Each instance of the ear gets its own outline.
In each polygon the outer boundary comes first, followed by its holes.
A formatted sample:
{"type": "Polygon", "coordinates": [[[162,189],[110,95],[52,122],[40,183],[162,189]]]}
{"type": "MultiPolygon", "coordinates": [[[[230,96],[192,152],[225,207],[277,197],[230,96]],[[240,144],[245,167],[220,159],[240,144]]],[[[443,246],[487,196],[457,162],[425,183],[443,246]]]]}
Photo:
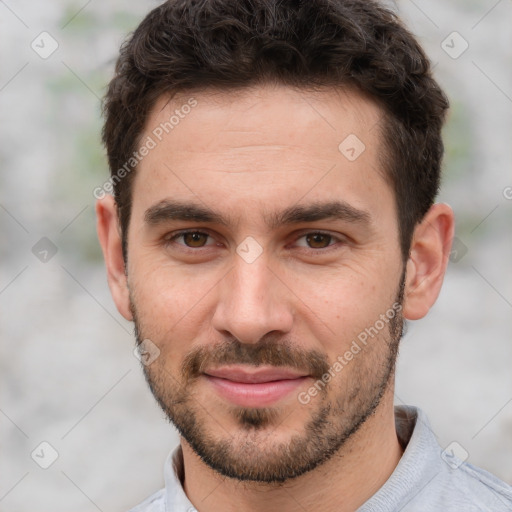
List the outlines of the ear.
{"type": "Polygon", "coordinates": [[[410,320],[415,320],[424,317],[435,302],[439,294],[447,267],[454,233],[454,215],[452,209],[446,204],[434,204],[414,230],[407,266],[403,310],[404,317],[410,320]]]}
{"type": "Polygon", "coordinates": [[[130,305],[129,292],[125,270],[125,263],[123,259],[121,238],[116,204],[114,198],[107,194],[104,198],[98,200],[96,204],[97,226],[97,231],[99,240],[103,253],[107,269],[107,278],[111,293],[117,308],[123,317],[130,321],[133,319],[130,309],[130,305]]]}

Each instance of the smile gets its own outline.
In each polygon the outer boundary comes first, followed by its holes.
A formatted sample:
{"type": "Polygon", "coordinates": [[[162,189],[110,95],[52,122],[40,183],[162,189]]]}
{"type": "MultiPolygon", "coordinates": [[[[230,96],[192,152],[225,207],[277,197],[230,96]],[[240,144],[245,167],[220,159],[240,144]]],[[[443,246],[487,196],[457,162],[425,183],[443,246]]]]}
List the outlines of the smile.
{"type": "Polygon", "coordinates": [[[283,398],[299,387],[310,377],[287,368],[265,367],[253,367],[231,366],[206,371],[204,376],[217,393],[224,398],[237,405],[244,407],[263,407],[271,405],[283,398]]]}

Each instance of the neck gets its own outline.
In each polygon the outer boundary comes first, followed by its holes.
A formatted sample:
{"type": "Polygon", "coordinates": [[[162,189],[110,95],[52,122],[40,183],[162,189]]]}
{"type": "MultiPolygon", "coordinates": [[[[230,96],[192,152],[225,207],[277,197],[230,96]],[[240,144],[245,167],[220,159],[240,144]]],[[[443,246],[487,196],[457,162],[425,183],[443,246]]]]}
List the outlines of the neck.
{"type": "Polygon", "coordinates": [[[286,512],[294,512],[299,508],[314,512],[335,512],[353,511],[363,504],[387,481],[403,454],[396,434],[393,404],[393,386],[390,387],[375,412],[332,458],[314,470],[280,485],[238,481],[224,477],[204,464],[183,438],[181,442],[184,462],[184,489],[189,499],[200,512],[237,512],[241,510],[252,512],[262,512],[271,509],[286,512]]]}

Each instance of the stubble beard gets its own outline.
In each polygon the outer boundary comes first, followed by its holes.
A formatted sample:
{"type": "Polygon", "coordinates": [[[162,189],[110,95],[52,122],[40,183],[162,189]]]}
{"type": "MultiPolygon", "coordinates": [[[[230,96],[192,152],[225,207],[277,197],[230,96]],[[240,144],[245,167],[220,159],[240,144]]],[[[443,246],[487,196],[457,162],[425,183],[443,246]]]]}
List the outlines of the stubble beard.
{"type": "MultiPolygon", "coordinates": [[[[225,428],[207,412],[208,404],[203,404],[194,394],[194,385],[207,367],[213,364],[241,364],[287,366],[307,371],[318,381],[331,367],[324,354],[314,351],[302,351],[292,344],[269,341],[256,344],[242,344],[235,338],[213,347],[203,347],[190,352],[183,361],[181,375],[172,375],[165,367],[162,358],[143,368],[145,377],[153,395],[168,418],[202,461],[220,474],[233,479],[271,484],[280,484],[314,469],[337,453],[374,413],[393,380],[399,343],[402,336],[404,323],[400,308],[388,324],[388,337],[381,336],[369,342],[373,344],[385,343],[384,352],[373,345],[365,355],[366,346],[340,373],[348,377],[336,376],[311,400],[309,417],[299,433],[294,433],[285,441],[277,441],[273,438],[290,413],[277,406],[264,408],[229,407],[228,414],[238,427],[234,430],[225,428]]],[[[138,345],[144,338],[144,329],[137,315],[137,310],[132,300],[131,307],[135,325],[135,334],[138,345]]],[[[403,273],[394,305],[403,303],[405,277],[403,273]]],[[[297,402],[297,407],[304,407],[297,402]]]]}

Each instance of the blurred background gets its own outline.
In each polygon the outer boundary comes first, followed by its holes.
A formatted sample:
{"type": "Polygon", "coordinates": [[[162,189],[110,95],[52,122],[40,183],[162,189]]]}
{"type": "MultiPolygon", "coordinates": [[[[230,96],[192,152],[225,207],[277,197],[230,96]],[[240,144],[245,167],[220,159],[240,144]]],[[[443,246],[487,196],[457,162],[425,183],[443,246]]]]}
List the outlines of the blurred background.
{"type": "MultiPolygon", "coordinates": [[[[163,485],[162,467],[167,454],[179,440],[153,400],[133,352],[133,327],[118,314],[109,293],[101,252],[96,238],[93,190],[109,177],[101,137],[100,103],[122,40],[158,2],[143,0],[129,3],[118,0],[56,0],[50,2],[0,0],[0,259],[0,512],[126,511],[163,485]]],[[[470,461],[512,484],[512,248],[511,225],[512,197],[512,61],[511,0],[402,0],[392,4],[422,43],[435,67],[435,74],[450,98],[452,108],[445,131],[446,153],[443,190],[440,199],[452,205],[457,217],[456,237],[443,290],[428,318],[410,324],[402,343],[398,366],[396,402],[416,405],[424,409],[443,448],[456,441],[456,449],[470,461]]]]}

